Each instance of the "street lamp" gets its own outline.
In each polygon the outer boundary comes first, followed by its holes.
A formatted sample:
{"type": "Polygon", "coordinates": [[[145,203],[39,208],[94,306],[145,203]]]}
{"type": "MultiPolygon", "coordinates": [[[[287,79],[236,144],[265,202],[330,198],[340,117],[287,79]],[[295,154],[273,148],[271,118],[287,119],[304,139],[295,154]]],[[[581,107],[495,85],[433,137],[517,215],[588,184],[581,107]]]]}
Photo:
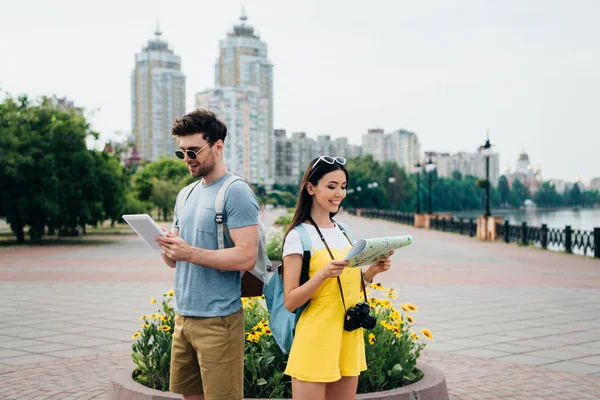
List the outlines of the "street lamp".
{"type": "Polygon", "coordinates": [[[417,173],[417,193],[416,210],[416,214],[420,214],[421,213],[420,204],[420,179],[421,169],[422,165],[418,160],[415,166],[417,173]]]}
{"type": "Polygon", "coordinates": [[[482,148],[482,152],[486,159],[486,173],[485,196],[485,212],[484,216],[487,217],[491,216],[490,207],[490,191],[489,168],[489,159],[492,153],[491,148],[492,146],[489,139],[489,132],[488,132],[486,141],[482,148]]]}
{"type": "Polygon", "coordinates": [[[393,200],[394,196],[393,189],[393,184],[395,183],[396,179],[394,176],[392,176],[388,178],[389,187],[388,192],[388,199],[390,206],[391,209],[394,209],[393,200]]]}
{"type": "Polygon", "coordinates": [[[432,174],[436,167],[434,163],[432,162],[431,157],[430,157],[425,167],[428,174],[429,193],[428,194],[428,214],[432,214],[432,174]]]}

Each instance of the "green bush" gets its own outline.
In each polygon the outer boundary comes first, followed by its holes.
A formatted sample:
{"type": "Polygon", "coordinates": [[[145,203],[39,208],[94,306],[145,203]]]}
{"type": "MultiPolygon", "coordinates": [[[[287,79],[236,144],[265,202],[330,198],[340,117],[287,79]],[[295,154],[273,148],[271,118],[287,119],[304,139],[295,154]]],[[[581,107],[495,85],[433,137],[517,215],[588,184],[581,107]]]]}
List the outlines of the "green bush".
{"type": "Polygon", "coordinates": [[[293,216],[294,215],[288,214],[280,216],[275,220],[274,224],[276,225],[280,225],[286,227],[291,224],[293,216]]]}
{"type": "MultiPolygon", "coordinates": [[[[367,393],[393,389],[419,381],[423,375],[416,367],[416,362],[425,346],[424,338],[433,339],[431,334],[426,328],[420,331],[421,337],[411,329],[414,319],[411,314],[419,311],[415,305],[407,303],[401,305],[402,311],[397,311],[389,300],[397,297],[394,290],[385,288],[378,284],[369,285],[369,290],[374,289],[386,299],[370,298],[369,303],[378,323],[373,330],[364,330],[366,358],[368,369],[360,374],[357,393],[367,393]]],[[[291,398],[291,384],[290,377],[284,374],[287,362],[287,356],[283,354],[272,336],[268,322],[269,315],[265,307],[263,298],[242,298],[245,320],[245,351],[244,394],[246,398],[291,398]]],[[[143,330],[133,335],[134,343],[132,357],[136,365],[134,376],[136,381],[146,386],[164,391],[168,391],[172,333],[174,326],[174,312],[169,305],[174,291],[163,294],[164,299],[159,313],[140,318],[144,321],[143,330]]]]}
{"type": "MultiPolygon", "coordinates": [[[[147,316],[143,316],[140,318],[144,323],[141,325],[142,329],[134,333],[132,337],[135,341],[132,347],[132,358],[136,366],[134,370],[133,377],[137,382],[148,387],[164,391],[169,390],[170,361],[171,357],[172,335],[174,327],[174,318],[175,314],[173,309],[170,305],[174,291],[173,290],[163,294],[163,300],[158,313],[147,316]]],[[[149,303],[154,304],[157,300],[152,297],[149,303]]]]}
{"type": "Polygon", "coordinates": [[[266,247],[267,257],[271,260],[281,260],[282,256],[282,248],[284,236],[284,230],[280,228],[271,228],[267,236],[267,242],[266,247]]]}

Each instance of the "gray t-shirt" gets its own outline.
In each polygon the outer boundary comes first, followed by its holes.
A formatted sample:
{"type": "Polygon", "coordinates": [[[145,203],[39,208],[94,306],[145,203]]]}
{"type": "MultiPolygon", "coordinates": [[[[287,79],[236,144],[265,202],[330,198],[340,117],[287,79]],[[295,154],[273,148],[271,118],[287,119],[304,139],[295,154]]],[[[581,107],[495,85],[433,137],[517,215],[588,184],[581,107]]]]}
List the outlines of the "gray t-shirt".
{"type": "MultiPolygon", "coordinates": [[[[176,298],[174,311],[185,316],[206,317],[227,316],[241,309],[241,279],[239,271],[222,271],[182,261],[176,261],[175,288],[176,298]]],[[[178,207],[176,202],[173,227],[179,228],[179,236],[189,244],[193,246],[211,250],[218,250],[215,204],[216,195],[225,181],[231,174],[227,173],[215,182],[207,185],[197,184],[186,200],[182,197],[188,192],[182,189],[177,198],[177,202],[185,201],[180,216],[177,212],[178,207]]],[[[249,186],[244,181],[234,181],[226,191],[224,206],[224,222],[229,230],[258,224],[258,201],[249,186]]],[[[226,235],[224,243],[226,248],[235,247],[226,235]]]]}

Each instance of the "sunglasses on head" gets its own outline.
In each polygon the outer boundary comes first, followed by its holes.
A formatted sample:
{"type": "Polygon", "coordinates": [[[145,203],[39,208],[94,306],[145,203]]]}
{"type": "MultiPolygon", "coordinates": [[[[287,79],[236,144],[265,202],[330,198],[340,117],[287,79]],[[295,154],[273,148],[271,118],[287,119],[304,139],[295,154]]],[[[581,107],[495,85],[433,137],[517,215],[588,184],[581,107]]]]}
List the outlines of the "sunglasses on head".
{"type": "Polygon", "coordinates": [[[191,150],[187,150],[179,149],[174,152],[177,158],[184,159],[186,154],[191,159],[196,159],[197,155],[198,154],[205,148],[210,145],[208,144],[207,144],[195,152],[191,150]]]}
{"type": "Polygon", "coordinates": [[[320,156],[310,169],[314,169],[317,164],[321,161],[323,161],[329,164],[333,164],[337,162],[337,163],[341,165],[345,165],[347,160],[343,157],[322,156],[320,156]]]}

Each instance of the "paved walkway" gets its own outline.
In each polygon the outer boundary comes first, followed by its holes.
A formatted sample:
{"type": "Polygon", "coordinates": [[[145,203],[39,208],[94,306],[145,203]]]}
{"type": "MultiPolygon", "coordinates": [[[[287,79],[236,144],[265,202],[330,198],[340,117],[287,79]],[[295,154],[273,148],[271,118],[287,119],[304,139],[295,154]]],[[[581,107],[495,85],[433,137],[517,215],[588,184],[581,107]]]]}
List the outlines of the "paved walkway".
{"type": "MultiPolygon", "coordinates": [[[[396,253],[392,270],[381,277],[382,284],[400,291],[397,301],[417,303],[416,326],[430,328],[435,338],[422,358],[446,372],[450,393],[458,399],[511,398],[600,398],[600,261],[498,243],[484,243],[464,236],[417,229],[384,221],[370,220],[344,215],[339,218],[351,224],[358,238],[382,235],[411,234],[415,239],[413,245],[396,253]]],[[[157,310],[148,300],[172,288],[173,272],[135,236],[120,237],[114,244],[99,246],[68,246],[4,249],[0,251],[0,316],[5,323],[0,333],[0,399],[37,398],[103,398],[110,374],[116,369],[130,367],[131,334],[138,329],[139,316],[157,310]]],[[[276,216],[268,212],[263,219],[269,224],[276,216]]]]}

